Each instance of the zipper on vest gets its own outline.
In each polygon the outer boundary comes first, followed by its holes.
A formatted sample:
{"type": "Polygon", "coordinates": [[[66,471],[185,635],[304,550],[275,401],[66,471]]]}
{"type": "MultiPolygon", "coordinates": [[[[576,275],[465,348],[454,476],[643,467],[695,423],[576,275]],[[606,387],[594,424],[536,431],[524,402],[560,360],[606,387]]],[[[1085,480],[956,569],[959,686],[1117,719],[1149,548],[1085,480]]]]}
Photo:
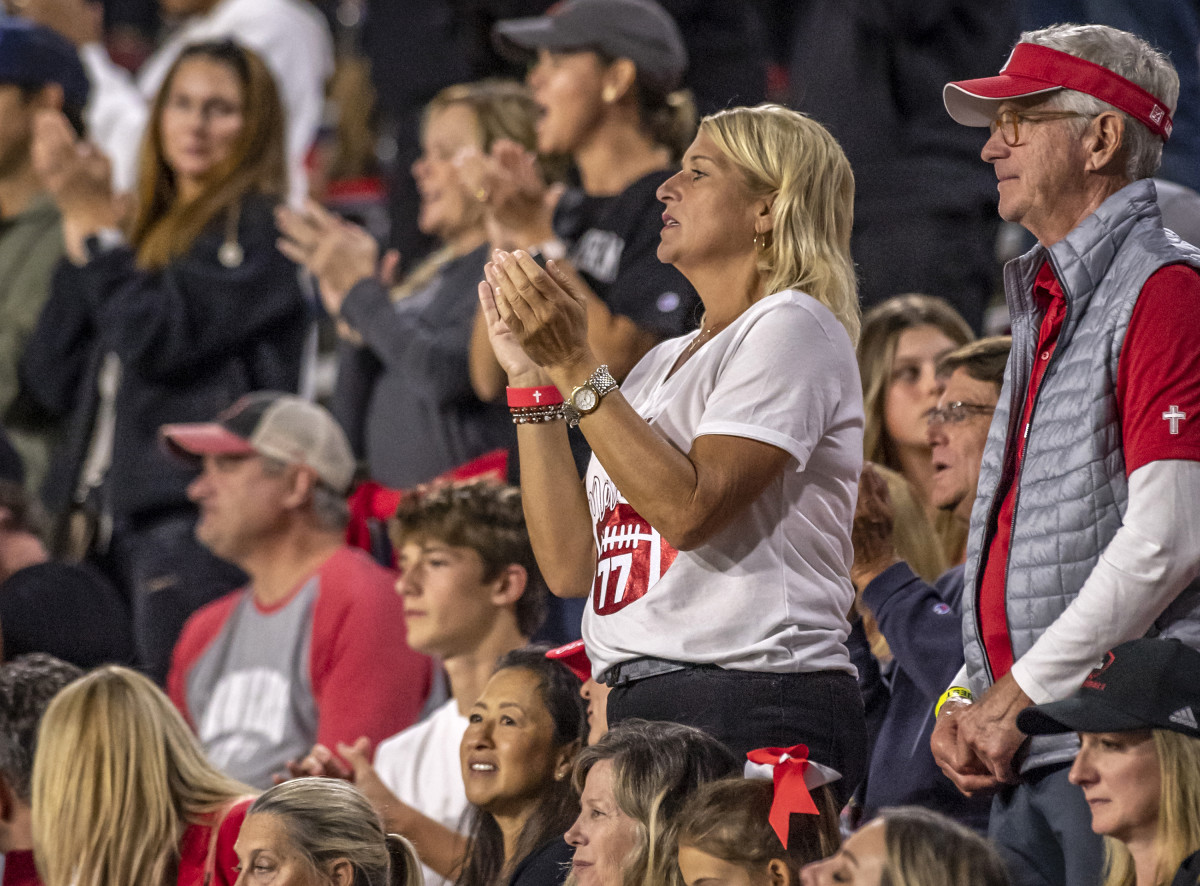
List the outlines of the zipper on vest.
{"type": "MultiPolygon", "coordinates": [[[[1013,644],[1011,628],[1008,617],[1007,583],[1020,497],[1020,479],[1025,466],[1025,458],[1028,454],[1027,441],[1040,397],[1044,388],[1044,384],[1060,354],[1059,347],[1063,333],[1067,330],[1071,316],[1072,304],[1064,287],[1063,296],[1066,306],[1059,332],[1055,342],[1054,351],[1043,373],[1021,436],[1022,443],[1018,443],[1020,463],[1013,479],[1013,506],[1009,529],[1010,537],[1003,572],[1003,585],[1005,596],[1005,614],[1006,630],[1015,665],[1017,658],[1013,644]]],[[[994,675],[986,647],[983,642],[980,625],[980,641],[989,678],[995,683],[994,675]]],[[[1048,251],[1047,259],[1061,287],[1061,278],[1048,251]]],[[[1036,364],[1038,346],[1036,341],[1033,356],[1035,362],[1031,363],[1030,380],[1032,382],[1032,366],[1036,364]]],[[[979,621],[977,604],[977,622],[979,621]]]]}

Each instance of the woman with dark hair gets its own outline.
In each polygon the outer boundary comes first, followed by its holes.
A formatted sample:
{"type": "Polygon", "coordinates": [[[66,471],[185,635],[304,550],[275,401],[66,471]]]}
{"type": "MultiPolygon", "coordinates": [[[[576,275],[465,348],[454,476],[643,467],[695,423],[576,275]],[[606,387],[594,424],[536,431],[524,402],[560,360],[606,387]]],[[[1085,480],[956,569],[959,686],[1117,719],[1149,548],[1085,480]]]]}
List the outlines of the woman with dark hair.
{"type": "Polygon", "coordinates": [[[229,41],[195,44],[180,53],[154,102],[142,150],[132,223],[123,231],[106,160],[92,145],[78,143],[62,115],[44,113],[35,123],[34,162],[61,211],[67,258],[57,270],[51,295],[22,361],[22,382],[29,401],[50,419],[66,421],[66,435],[54,458],[45,493],[48,506],[65,519],[59,548],[94,557],[132,597],[139,664],[154,677],[164,679],[176,634],[191,611],[245,580],[239,571],[212,556],[191,537],[196,513],[184,493],[192,470],[171,460],[157,441],[162,423],[207,420],[249,390],[296,390],[306,327],[306,307],[295,267],[276,250],[272,209],[285,192],[284,115],[272,76],[257,56],[229,41]]]}
{"type": "Polygon", "coordinates": [[[587,732],[586,709],[579,692],[579,681],[564,664],[545,658],[546,647],[533,646],[513,651],[501,659],[494,674],[468,715],[469,723],[460,748],[464,785],[473,809],[468,853],[456,886],[556,886],[563,881],[572,852],[562,836],[580,808],[570,774],[587,732]]]}
{"type": "MultiPolygon", "coordinates": [[[[618,380],[657,342],[695,328],[699,304],[694,288],[679,272],[656,258],[661,209],[654,192],[674,171],[695,130],[695,113],[688,94],[679,90],[688,56],[672,16],[652,0],[607,0],[603,3],[572,1],[561,4],[552,15],[502,21],[494,28],[494,41],[505,55],[531,63],[527,80],[541,112],[536,129],[539,152],[571,156],[580,181],[556,198],[537,173],[532,156],[510,143],[499,143],[478,172],[477,196],[487,207],[493,230],[492,245],[507,250],[522,248],[554,260],[569,259],[587,295],[590,342],[618,380]]],[[[472,347],[472,383],[482,399],[495,399],[503,392],[504,376],[493,358],[480,322],[472,347]]],[[[573,434],[577,460],[586,460],[586,444],[573,434]]]]}

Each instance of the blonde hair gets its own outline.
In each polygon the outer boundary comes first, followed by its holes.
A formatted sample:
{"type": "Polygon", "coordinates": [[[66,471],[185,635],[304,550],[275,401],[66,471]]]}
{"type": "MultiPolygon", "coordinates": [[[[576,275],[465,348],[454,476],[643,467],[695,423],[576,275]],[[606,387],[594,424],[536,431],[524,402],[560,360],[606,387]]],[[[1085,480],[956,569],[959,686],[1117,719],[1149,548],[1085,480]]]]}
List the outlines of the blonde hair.
{"type": "Polygon", "coordinates": [[[731,108],[703,118],[700,127],[742,172],[752,195],[776,194],[772,206],[773,228],[758,255],[759,270],[765,276],[767,294],[790,289],[802,290],[827,306],[846,329],[853,343],[859,339],[860,316],[854,268],[850,253],[850,238],[853,221],[854,177],[842,148],[825,128],[805,115],[772,103],[750,108],[731,108]]]}
{"type": "Polygon", "coordinates": [[[180,842],[187,825],[206,823],[235,799],[254,791],[220,773],[208,762],[194,735],[167,697],[147,678],[126,668],[111,666],[95,670],[65,687],[50,704],[42,720],[32,779],[32,823],[37,864],[46,886],[162,886],[171,879],[178,863],[180,842]]]}
{"type": "MultiPolygon", "coordinates": [[[[636,823],[637,845],[622,865],[622,886],[677,886],[681,883],[676,856],[676,838],[679,812],[685,799],[702,784],[735,774],[740,768],[739,762],[725,746],[701,730],[681,724],[630,719],[622,721],[593,745],[583,748],[576,758],[571,779],[577,793],[582,794],[589,771],[601,761],[611,760],[614,798],[619,809],[636,823]]],[[[576,886],[575,874],[568,877],[565,886],[576,886]]]]}
{"type": "Polygon", "coordinates": [[[884,823],[886,861],[881,882],[892,886],[1010,886],[1007,873],[996,851],[987,840],[964,826],[932,810],[916,807],[897,807],[884,810],[880,816],[884,823]]]}
{"type": "Polygon", "coordinates": [[[137,251],[137,264],[146,269],[160,269],[189,250],[202,232],[220,216],[236,214],[242,198],[253,193],[280,199],[286,191],[285,122],[284,111],[273,76],[259,56],[231,40],[196,43],[184,49],[169,70],[153,102],[146,131],[140,150],[133,228],[130,238],[137,251]],[[174,174],[165,157],[161,129],[162,116],[176,75],[182,65],[199,57],[224,66],[234,74],[240,85],[243,125],[226,160],[213,170],[197,198],[183,203],[178,197],[174,174]]]}
{"type": "MultiPolygon", "coordinates": [[[[529,150],[536,150],[536,122],[541,113],[528,87],[515,81],[496,78],[448,86],[439,91],[424,108],[421,125],[423,132],[432,116],[454,106],[464,106],[473,114],[480,150],[487,152],[497,140],[508,139],[529,150]]],[[[437,275],[445,264],[457,256],[452,248],[445,246],[437,249],[414,267],[390,292],[391,301],[399,301],[423,290],[437,275]]],[[[567,170],[557,158],[539,158],[544,171],[551,180],[561,177],[567,170]]],[[[478,203],[478,218],[481,229],[484,223],[484,207],[478,203]]]]}
{"type": "MultiPolygon", "coordinates": [[[[1151,731],[1159,763],[1161,791],[1159,796],[1157,829],[1155,843],[1158,850],[1158,860],[1155,876],[1156,883],[1169,883],[1180,864],[1190,855],[1200,849],[1200,740],[1172,730],[1156,729],[1151,731]]],[[[1135,886],[1136,874],[1132,857],[1124,843],[1112,838],[1105,838],[1106,872],[1103,886],[1135,886]]]]}
{"type": "Polygon", "coordinates": [[[423,874],[412,845],[400,835],[385,833],[380,818],[362,794],[351,784],[328,778],[300,778],[280,784],[261,795],[247,812],[247,816],[268,815],[278,819],[294,849],[318,878],[326,876],[331,863],[341,860],[349,861],[354,870],[353,886],[423,886],[423,874]]]}

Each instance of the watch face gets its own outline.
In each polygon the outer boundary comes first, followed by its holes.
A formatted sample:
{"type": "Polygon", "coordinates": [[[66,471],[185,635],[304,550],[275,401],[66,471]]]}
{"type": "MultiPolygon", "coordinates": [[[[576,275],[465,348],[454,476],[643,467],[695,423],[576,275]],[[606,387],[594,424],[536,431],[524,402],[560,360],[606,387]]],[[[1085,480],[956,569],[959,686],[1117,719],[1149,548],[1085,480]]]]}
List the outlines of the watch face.
{"type": "Polygon", "coordinates": [[[595,389],[588,385],[583,385],[576,392],[573,399],[575,407],[582,413],[586,414],[596,409],[599,402],[599,397],[595,389]]]}

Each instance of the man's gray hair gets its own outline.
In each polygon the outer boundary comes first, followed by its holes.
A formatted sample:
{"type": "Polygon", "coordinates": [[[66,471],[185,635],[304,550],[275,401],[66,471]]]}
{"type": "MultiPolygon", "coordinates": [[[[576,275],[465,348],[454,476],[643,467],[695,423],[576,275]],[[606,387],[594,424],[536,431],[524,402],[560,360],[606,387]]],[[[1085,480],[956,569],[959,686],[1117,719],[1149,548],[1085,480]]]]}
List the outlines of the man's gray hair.
{"type": "MultiPolygon", "coordinates": [[[[311,508],[312,518],[319,528],[326,531],[344,531],[349,521],[349,509],[345,495],[333,489],[318,478],[312,487],[311,508]]],[[[289,466],[286,462],[267,456],[261,456],[265,472],[275,476],[281,473],[289,466]]]]}
{"type": "MultiPolygon", "coordinates": [[[[1105,67],[1147,91],[1174,112],[1179,98],[1179,76],[1167,56],[1136,35],[1103,25],[1061,24],[1021,34],[1020,41],[1044,46],[1064,52],[1105,67]]],[[[1053,94],[1047,104],[1051,107],[1092,117],[1104,112],[1117,110],[1125,119],[1124,144],[1128,151],[1126,171],[1130,181],[1152,177],[1160,167],[1163,140],[1132,116],[1093,96],[1064,88],[1053,94]]]]}

